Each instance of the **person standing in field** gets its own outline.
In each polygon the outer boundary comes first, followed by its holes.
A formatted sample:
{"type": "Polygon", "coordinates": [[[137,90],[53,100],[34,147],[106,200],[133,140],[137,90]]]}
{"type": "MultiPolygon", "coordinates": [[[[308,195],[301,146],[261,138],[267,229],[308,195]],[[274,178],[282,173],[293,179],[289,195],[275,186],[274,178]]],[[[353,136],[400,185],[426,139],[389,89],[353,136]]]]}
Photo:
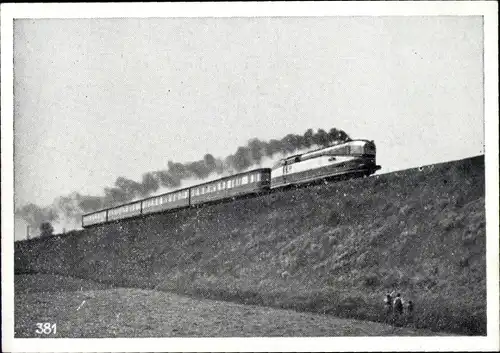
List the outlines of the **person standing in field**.
{"type": "Polygon", "coordinates": [[[407,304],[407,313],[410,317],[413,314],[414,306],[413,302],[411,301],[413,300],[409,300],[407,304]]]}
{"type": "Polygon", "coordinates": [[[403,301],[401,297],[400,293],[397,293],[393,303],[393,308],[394,312],[398,317],[403,314],[403,301]]]}
{"type": "Polygon", "coordinates": [[[386,314],[390,314],[392,311],[392,298],[390,294],[386,294],[386,297],[384,299],[384,303],[386,314]]]}
{"type": "Polygon", "coordinates": [[[392,297],[389,293],[387,293],[384,299],[385,316],[384,318],[386,322],[389,322],[391,320],[393,308],[392,307],[393,302],[392,297]]]}

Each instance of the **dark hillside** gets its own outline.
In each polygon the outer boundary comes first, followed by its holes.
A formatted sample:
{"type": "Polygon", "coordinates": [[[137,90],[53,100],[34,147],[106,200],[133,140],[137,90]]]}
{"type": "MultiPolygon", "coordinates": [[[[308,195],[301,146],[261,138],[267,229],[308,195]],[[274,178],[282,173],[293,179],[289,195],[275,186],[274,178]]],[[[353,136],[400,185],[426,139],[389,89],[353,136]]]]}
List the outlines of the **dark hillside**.
{"type": "Polygon", "coordinates": [[[61,274],[120,285],[152,288],[206,297],[334,314],[338,316],[379,321],[383,320],[382,300],[386,292],[396,290],[415,302],[415,315],[411,322],[397,323],[467,334],[486,334],[486,310],[484,156],[371,177],[265,195],[259,197],[113,224],[48,239],[37,239],[16,243],[16,273],[36,272],[61,274]]]}

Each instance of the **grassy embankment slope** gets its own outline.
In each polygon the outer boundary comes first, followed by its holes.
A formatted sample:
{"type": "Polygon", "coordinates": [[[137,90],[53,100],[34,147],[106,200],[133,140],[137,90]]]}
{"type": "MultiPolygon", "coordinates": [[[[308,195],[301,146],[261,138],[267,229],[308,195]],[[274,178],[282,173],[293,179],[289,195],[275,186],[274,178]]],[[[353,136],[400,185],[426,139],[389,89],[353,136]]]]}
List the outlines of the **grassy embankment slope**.
{"type": "Polygon", "coordinates": [[[121,285],[151,288],[210,298],[328,313],[339,316],[377,321],[383,320],[382,299],[386,292],[395,289],[416,303],[412,326],[469,334],[486,334],[486,310],[484,156],[474,158],[372,177],[266,195],[260,197],[149,217],[100,227],[42,240],[34,240],[16,243],[16,273],[39,272],[64,274],[121,285]]]}

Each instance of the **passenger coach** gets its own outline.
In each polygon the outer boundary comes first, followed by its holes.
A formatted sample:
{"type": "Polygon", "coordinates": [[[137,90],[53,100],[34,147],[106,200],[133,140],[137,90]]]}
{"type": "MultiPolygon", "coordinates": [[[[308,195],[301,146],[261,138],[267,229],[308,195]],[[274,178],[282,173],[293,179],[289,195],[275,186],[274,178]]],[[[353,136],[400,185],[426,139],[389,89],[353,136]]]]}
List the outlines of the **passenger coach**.
{"type": "Polygon", "coordinates": [[[269,168],[261,168],[215,180],[191,187],[182,189],[156,196],[114,207],[108,209],[90,213],[82,216],[82,227],[88,227],[99,224],[131,218],[143,215],[164,212],[170,210],[179,209],[211,202],[238,197],[244,195],[250,195],[270,190],[271,173],[269,168]]]}
{"type": "Polygon", "coordinates": [[[269,190],[271,177],[269,168],[263,168],[223,178],[191,187],[191,205],[196,205],[217,200],[221,200],[248,194],[250,195],[264,191],[269,190]]]}

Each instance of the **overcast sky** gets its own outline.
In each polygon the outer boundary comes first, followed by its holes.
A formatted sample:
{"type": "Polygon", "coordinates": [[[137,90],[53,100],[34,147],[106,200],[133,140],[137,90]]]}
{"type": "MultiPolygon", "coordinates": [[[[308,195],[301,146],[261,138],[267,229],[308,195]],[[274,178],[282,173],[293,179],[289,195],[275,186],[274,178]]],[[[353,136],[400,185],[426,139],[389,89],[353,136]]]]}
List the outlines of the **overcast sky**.
{"type": "Polygon", "coordinates": [[[138,181],[143,173],[167,168],[167,161],[186,162],[201,159],[206,152],[224,158],[253,137],[265,140],[282,137],[289,133],[303,133],[309,128],[342,129],[352,137],[376,140],[379,164],[389,171],[484,154],[483,119],[483,38],[481,17],[447,17],[325,17],[303,18],[239,18],[14,20],[14,94],[15,200],[18,207],[30,202],[41,205],[50,204],[54,198],[74,192],[98,195],[120,175],[138,181]]]}

